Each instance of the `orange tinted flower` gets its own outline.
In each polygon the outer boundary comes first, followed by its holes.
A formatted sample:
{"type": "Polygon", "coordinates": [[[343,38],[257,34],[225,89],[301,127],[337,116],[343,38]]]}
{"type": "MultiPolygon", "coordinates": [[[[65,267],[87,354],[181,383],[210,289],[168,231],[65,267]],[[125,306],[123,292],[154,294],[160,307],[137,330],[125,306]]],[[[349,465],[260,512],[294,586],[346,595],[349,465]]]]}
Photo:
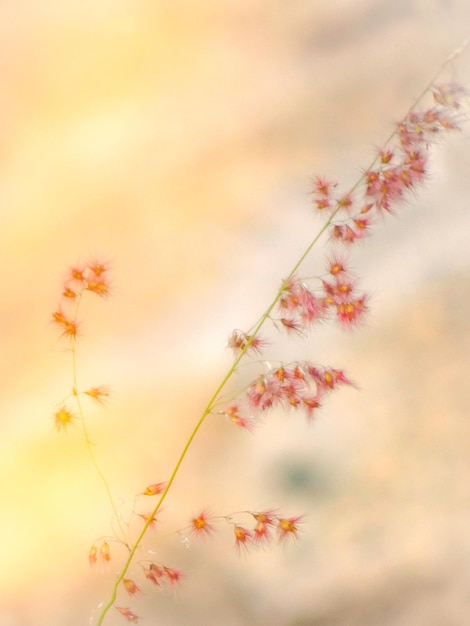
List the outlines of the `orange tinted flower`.
{"type": "Polygon", "coordinates": [[[83,268],[79,266],[72,266],[69,270],[69,276],[71,280],[82,283],[85,282],[84,272],[84,268],[83,268]]]}
{"type": "Polygon", "coordinates": [[[74,321],[68,321],[64,326],[64,330],[62,334],[62,336],[67,336],[71,338],[71,339],[75,339],[78,335],[78,322],[74,321]]]}
{"type": "Polygon", "coordinates": [[[299,523],[303,516],[295,516],[297,517],[283,518],[278,518],[278,535],[280,541],[284,541],[290,538],[298,539],[299,523]]]}
{"type": "Polygon", "coordinates": [[[204,511],[197,516],[191,519],[191,529],[196,536],[200,537],[210,535],[214,530],[214,526],[210,522],[211,516],[208,512],[204,511]]]}
{"type": "Polygon", "coordinates": [[[223,414],[233,422],[237,426],[251,431],[254,425],[254,421],[246,416],[240,414],[238,405],[234,404],[229,407],[223,411],[223,414]]]}
{"type": "Polygon", "coordinates": [[[74,414],[63,404],[54,414],[55,425],[58,431],[65,430],[76,418],[74,414]]]}
{"type": "Polygon", "coordinates": [[[93,387],[84,392],[87,395],[101,404],[104,404],[104,401],[109,397],[110,393],[109,388],[105,386],[96,386],[98,387],[93,387]]]}
{"type": "Polygon", "coordinates": [[[103,262],[99,261],[93,261],[88,264],[88,268],[94,275],[98,277],[102,276],[108,269],[107,264],[103,262]]]}
{"type": "Polygon", "coordinates": [[[87,283],[86,290],[96,294],[101,297],[106,297],[109,293],[109,286],[107,282],[103,277],[98,277],[100,278],[90,279],[87,283]]]}
{"type": "Polygon", "coordinates": [[[143,493],[143,495],[150,496],[151,496],[163,493],[164,490],[166,486],[166,482],[159,482],[161,483],[156,483],[148,486],[143,493]]]}
{"type": "Polygon", "coordinates": [[[100,551],[100,555],[101,559],[107,562],[109,562],[111,558],[109,544],[105,541],[101,544],[100,551]]]}
{"type": "Polygon", "coordinates": [[[92,565],[93,565],[96,563],[97,559],[97,549],[95,545],[93,545],[90,549],[88,555],[89,564],[92,565]]]}
{"type": "Polygon", "coordinates": [[[77,296],[77,294],[74,290],[67,286],[65,286],[62,295],[65,298],[72,300],[76,298],[77,296]]]}
{"type": "Polygon", "coordinates": [[[53,322],[59,325],[63,325],[67,323],[67,319],[64,313],[59,309],[52,314],[53,320],[53,322]]]}

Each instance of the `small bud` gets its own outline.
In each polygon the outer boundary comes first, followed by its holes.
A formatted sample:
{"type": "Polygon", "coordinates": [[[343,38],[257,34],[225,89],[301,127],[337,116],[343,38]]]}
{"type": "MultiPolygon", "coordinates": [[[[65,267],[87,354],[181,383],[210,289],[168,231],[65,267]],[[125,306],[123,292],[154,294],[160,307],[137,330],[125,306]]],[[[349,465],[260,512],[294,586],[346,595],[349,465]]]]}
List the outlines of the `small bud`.
{"type": "Polygon", "coordinates": [[[103,561],[108,562],[111,560],[110,548],[108,542],[104,541],[101,546],[100,549],[100,556],[103,561]]]}
{"type": "Polygon", "coordinates": [[[235,524],[234,529],[235,541],[235,545],[238,550],[244,549],[245,551],[253,542],[253,536],[251,532],[243,527],[235,524]]]}
{"type": "Polygon", "coordinates": [[[105,403],[106,399],[108,399],[110,395],[110,391],[108,387],[104,386],[100,386],[96,387],[92,387],[83,393],[88,396],[97,401],[98,403],[103,404],[105,403]]]}
{"type": "Polygon", "coordinates": [[[88,558],[90,566],[94,565],[97,561],[97,549],[95,545],[93,545],[90,549],[88,554],[88,558]]]}
{"type": "Polygon", "coordinates": [[[133,596],[137,594],[142,593],[141,589],[137,586],[133,580],[129,579],[123,579],[123,584],[126,590],[130,596],[133,596]]]}
{"type": "Polygon", "coordinates": [[[148,486],[143,493],[143,495],[150,496],[160,494],[164,491],[166,486],[166,482],[162,482],[158,483],[155,483],[148,486]]]}

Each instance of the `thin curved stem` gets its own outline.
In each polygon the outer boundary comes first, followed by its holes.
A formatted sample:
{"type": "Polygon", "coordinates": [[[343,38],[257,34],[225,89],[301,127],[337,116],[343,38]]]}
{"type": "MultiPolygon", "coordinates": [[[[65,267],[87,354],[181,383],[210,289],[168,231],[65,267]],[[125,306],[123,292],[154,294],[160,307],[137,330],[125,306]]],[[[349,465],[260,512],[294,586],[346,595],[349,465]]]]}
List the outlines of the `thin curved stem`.
{"type": "MultiPolygon", "coordinates": [[[[77,357],[76,338],[73,336],[71,349],[72,357],[72,371],[73,393],[77,406],[83,434],[88,452],[92,463],[103,484],[121,535],[120,539],[124,545],[129,548],[129,544],[126,538],[126,533],[120,518],[120,515],[114,500],[109,483],[96,458],[93,448],[93,443],[89,435],[81,400],[78,383],[78,372],[77,357]]],[[[80,293],[77,299],[77,303],[75,309],[75,320],[77,319],[82,297],[82,293],[80,293]]]]}

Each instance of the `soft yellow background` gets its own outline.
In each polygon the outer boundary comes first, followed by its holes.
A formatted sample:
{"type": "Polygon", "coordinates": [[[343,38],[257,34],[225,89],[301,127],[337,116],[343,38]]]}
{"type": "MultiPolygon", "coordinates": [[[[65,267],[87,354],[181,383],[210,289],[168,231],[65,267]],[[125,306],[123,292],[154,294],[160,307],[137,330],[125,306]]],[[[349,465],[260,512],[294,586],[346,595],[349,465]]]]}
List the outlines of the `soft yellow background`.
{"type": "MultiPolygon", "coordinates": [[[[111,517],[103,489],[90,464],[79,430],[56,434],[51,415],[71,386],[70,358],[49,322],[67,266],[83,257],[110,260],[113,297],[84,306],[78,370],[83,386],[109,384],[114,392],[105,411],[89,406],[88,418],[98,457],[125,516],[137,492],[166,477],[206,399],[231,361],[223,349],[231,329],[250,327],[315,231],[307,194],[310,176],[320,173],[352,183],[391,127],[467,33],[470,11],[467,0],[190,1],[20,0],[0,3],[0,260],[2,269],[0,386],[0,626],[93,625],[93,612],[107,597],[121,558],[116,553],[108,569],[89,570],[86,555],[93,539],[110,533],[111,517]]],[[[229,530],[203,546],[183,547],[175,540],[148,542],[167,562],[188,572],[178,596],[149,593],[132,605],[148,624],[254,626],[275,623],[284,626],[455,626],[467,623],[470,604],[469,396],[468,391],[470,224],[468,206],[470,161],[467,130],[437,148],[427,189],[356,253],[355,264],[373,295],[373,310],[368,327],[345,337],[321,328],[309,341],[271,348],[272,359],[306,358],[346,368],[362,391],[344,390],[329,402],[320,420],[308,427],[299,416],[272,415],[251,437],[215,420],[204,427],[164,508],[168,528],[176,528],[203,505],[218,512],[278,506],[288,514],[307,514],[300,545],[236,559],[229,530]]],[[[453,62],[447,77],[470,79],[470,53],[453,62]]],[[[318,273],[322,250],[306,272],[318,273]]],[[[112,612],[106,624],[125,623],[112,612]]]]}

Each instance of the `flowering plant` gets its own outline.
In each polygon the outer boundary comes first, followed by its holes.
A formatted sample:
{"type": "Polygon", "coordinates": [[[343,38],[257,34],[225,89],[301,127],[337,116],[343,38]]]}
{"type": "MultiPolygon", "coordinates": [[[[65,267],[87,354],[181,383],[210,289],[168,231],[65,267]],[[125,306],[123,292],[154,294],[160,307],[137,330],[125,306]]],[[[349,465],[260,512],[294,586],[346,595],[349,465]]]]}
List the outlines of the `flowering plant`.
{"type": "MultiPolygon", "coordinates": [[[[149,529],[155,525],[161,513],[162,505],[199,430],[209,415],[224,418],[240,429],[254,430],[258,421],[274,409],[301,412],[309,421],[317,416],[328,396],[341,386],[354,386],[353,382],[342,369],[305,360],[298,360],[273,367],[267,362],[250,382],[227,402],[224,394],[228,383],[237,373],[241,361],[251,357],[258,364],[268,342],[262,333],[269,324],[280,333],[304,337],[317,325],[330,322],[346,330],[356,329],[364,320],[369,308],[369,295],[362,291],[350,264],[351,251],[373,233],[386,214],[395,212],[426,180],[430,149],[445,133],[458,129],[463,118],[462,109],[465,89],[457,82],[439,82],[436,77],[428,86],[400,122],[353,187],[345,192],[340,190],[337,182],[321,177],[315,177],[311,190],[313,209],[323,220],[323,224],[294,266],[281,281],[274,298],[255,324],[248,331],[235,330],[229,335],[228,346],[233,352],[233,362],[208,401],[167,478],[149,483],[140,495],[155,500],[149,514],[132,513],[142,519],[141,529],[134,534],[122,519],[107,479],[97,461],[85,418],[84,401],[86,397],[103,405],[111,392],[103,383],[82,390],[78,384],[77,342],[81,339],[79,315],[84,300],[88,295],[106,298],[110,295],[109,265],[101,260],[86,261],[70,267],[64,282],[59,305],[51,316],[63,339],[69,342],[72,361],[72,391],[60,404],[54,415],[57,431],[65,431],[74,424],[79,425],[92,462],[104,484],[114,516],[114,536],[101,538],[92,544],[88,556],[91,566],[99,560],[108,562],[112,559],[111,542],[123,545],[127,555],[116,578],[108,600],[102,606],[96,624],[100,626],[113,606],[127,622],[138,623],[138,614],[118,598],[118,594],[133,598],[142,594],[145,581],[156,587],[178,585],[183,575],[180,570],[166,563],[156,562],[151,555],[139,562],[143,583],[127,577],[131,564],[136,564],[137,554],[149,529]],[[321,238],[327,240],[323,273],[313,278],[305,278],[301,273],[305,261],[321,238]]],[[[240,551],[298,538],[303,520],[302,513],[287,514],[273,508],[218,515],[204,508],[184,524],[177,532],[201,538],[212,536],[219,522],[227,523],[232,527],[235,546],[240,551]]]]}

